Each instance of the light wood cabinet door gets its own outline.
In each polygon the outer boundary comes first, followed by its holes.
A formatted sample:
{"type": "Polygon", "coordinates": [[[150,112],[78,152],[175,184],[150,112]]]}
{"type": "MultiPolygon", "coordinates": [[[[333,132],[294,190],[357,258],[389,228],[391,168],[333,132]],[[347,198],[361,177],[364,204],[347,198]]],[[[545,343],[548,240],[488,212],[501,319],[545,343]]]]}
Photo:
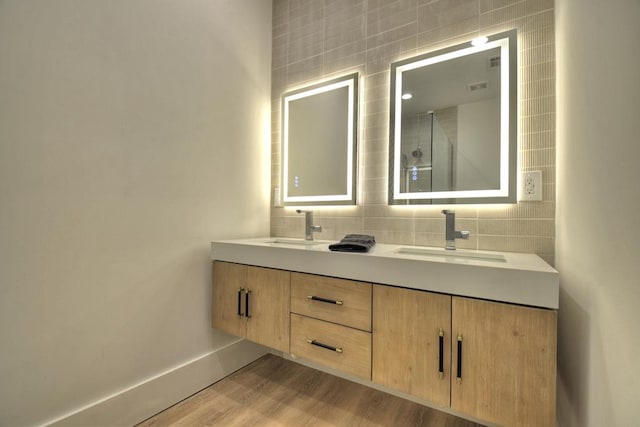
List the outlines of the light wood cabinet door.
{"type": "Polygon", "coordinates": [[[289,340],[290,330],[289,323],[290,301],[290,273],[286,271],[218,261],[213,261],[212,326],[229,333],[284,352],[289,352],[289,340]]]}
{"type": "Polygon", "coordinates": [[[451,408],[495,424],[509,426],[555,426],[557,323],[557,311],[541,309],[453,296],[452,303],[452,332],[453,372],[451,396],[451,408]],[[461,338],[461,358],[458,357],[458,334],[461,338]],[[461,372],[457,372],[459,359],[461,372]]]}
{"type": "Polygon", "coordinates": [[[374,382],[415,396],[442,406],[450,406],[450,385],[451,371],[450,367],[451,325],[451,296],[401,288],[379,285],[373,285],[373,342],[372,375],[374,382]],[[440,336],[442,332],[442,348],[440,344],[440,336]]]}
{"type": "Polygon", "coordinates": [[[290,275],[288,271],[249,266],[247,270],[246,291],[249,297],[246,338],[254,342],[285,352],[289,352],[290,323],[289,319],[290,307],[290,275]]]}
{"type": "Polygon", "coordinates": [[[245,337],[246,333],[246,319],[243,314],[243,297],[242,292],[246,286],[247,272],[248,267],[244,265],[217,261],[213,261],[212,286],[212,327],[240,337],[245,337]],[[238,297],[242,304],[238,308],[238,297]]]}

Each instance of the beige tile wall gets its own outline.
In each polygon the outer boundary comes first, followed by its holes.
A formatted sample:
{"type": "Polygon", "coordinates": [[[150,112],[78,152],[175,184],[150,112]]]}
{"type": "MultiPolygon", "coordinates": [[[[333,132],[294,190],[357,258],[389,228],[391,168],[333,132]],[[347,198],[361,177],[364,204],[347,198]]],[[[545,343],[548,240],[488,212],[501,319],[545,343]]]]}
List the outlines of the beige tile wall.
{"type": "MultiPolygon", "coordinates": [[[[479,35],[487,35],[517,28],[519,52],[519,145],[521,170],[543,170],[544,201],[540,202],[522,202],[512,205],[459,205],[454,207],[457,214],[457,228],[471,231],[470,241],[458,241],[458,248],[534,252],[553,264],[555,224],[555,61],[553,0],[273,0],[272,118],[272,188],[280,186],[280,98],[283,92],[322,80],[356,71],[360,72],[364,89],[362,93],[359,150],[359,184],[358,205],[354,207],[314,207],[316,223],[324,227],[319,239],[337,240],[349,232],[374,234],[378,242],[438,246],[444,244],[444,218],[440,211],[444,206],[407,207],[387,206],[389,90],[389,69],[392,62],[469,40],[479,35]]],[[[271,208],[271,236],[303,237],[303,218],[290,208],[271,208]]]]}

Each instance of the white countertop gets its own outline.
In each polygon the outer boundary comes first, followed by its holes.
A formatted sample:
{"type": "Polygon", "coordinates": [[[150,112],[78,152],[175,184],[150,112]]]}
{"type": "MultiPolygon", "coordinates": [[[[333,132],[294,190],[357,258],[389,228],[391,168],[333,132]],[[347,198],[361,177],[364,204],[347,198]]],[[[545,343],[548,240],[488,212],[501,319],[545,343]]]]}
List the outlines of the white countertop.
{"type": "Polygon", "coordinates": [[[301,240],[271,237],[216,241],[211,243],[211,259],[343,278],[375,283],[399,286],[416,289],[554,309],[558,309],[559,291],[559,273],[535,254],[463,250],[449,251],[439,248],[402,245],[377,244],[367,253],[332,252],[328,249],[328,245],[335,242],[318,241],[311,245],[301,240]]]}

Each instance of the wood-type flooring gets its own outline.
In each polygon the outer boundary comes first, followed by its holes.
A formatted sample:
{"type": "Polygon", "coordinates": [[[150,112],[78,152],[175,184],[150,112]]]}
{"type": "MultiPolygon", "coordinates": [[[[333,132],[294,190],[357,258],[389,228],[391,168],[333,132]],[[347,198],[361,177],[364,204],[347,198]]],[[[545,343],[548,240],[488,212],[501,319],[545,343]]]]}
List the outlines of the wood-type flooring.
{"type": "Polygon", "coordinates": [[[286,427],[352,426],[409,427],[427,426],[432,427],[474,427],[480,425],[326,373],[301,365],[273,355],[267,355],[196,394],[141,423],[138,427],[176,426],[249,427],[277,426],[286,427]]]}

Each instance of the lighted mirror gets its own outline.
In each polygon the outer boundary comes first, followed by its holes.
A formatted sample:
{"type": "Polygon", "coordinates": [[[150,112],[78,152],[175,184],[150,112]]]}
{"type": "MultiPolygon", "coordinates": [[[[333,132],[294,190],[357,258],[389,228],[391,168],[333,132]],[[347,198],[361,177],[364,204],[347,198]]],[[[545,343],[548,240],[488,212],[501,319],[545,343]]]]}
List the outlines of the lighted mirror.
{"type": "Polygon", "coordinates": [[[358,99],[358,73],[350,75],[285,93],[282,99],[283,116],[282,137],[282,174],[283,204],[288,205],[339,205],[356,203],[356,162],[358,99]]]}
{"type": "Polygon", "coordinates": [[[517,183],[517,40],[516,30],[490,36],[479,43],[467,43],[393,63],[391,67],[389,204],[515,203],[517,183]]]}

